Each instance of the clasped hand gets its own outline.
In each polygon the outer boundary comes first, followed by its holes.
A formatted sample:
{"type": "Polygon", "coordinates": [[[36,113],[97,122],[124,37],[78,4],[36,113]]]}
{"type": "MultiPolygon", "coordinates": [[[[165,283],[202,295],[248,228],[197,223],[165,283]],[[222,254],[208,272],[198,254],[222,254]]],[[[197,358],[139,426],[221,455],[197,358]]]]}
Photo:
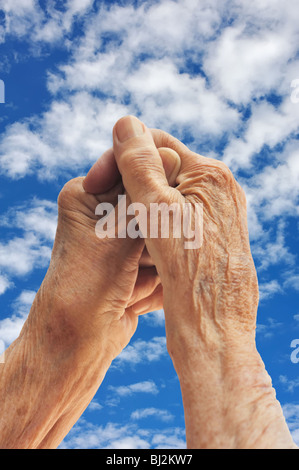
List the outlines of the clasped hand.
{"type": "Polygon", "coordinates": [[[286,424],[269,377],[256,348],[255,335],[258,300],[258,283],[249,243],[245,194],[226,165],[220,161],[196,154],[172,136],[160,130],[150,130],[135,117],[128,116],[118,121],[113,130],[113,147],[98,160],[85,177],[76,178],[65,185],[58,198],[58,226],[49,268],[19,337],[6,351],[6,365],[2,369],[0,394],[1,412],[0,447],[39,448],[56,447],[75,423],[94,396],[111,363],[129,342],[137,327],[139,315],[164,308],[167,347],[180,381],[185,417],[187,445],[194,448],[256,448],[295,447],[286,424]],[[142,232],[143,222],[139,219],[141,237],[98,237],[96,231],[98,205],[108,203],[119,211],[119,195],[126,195],[126,204],[142,204],[148,219],[152,203],[175,207],[174,218],[189,206],[189,220],[194,229],[198,228],[197,207],[201,206],[201,245],[187,250],[184,237],[177,237],[170,230],[169,237],[152,237],[142,232]]]}

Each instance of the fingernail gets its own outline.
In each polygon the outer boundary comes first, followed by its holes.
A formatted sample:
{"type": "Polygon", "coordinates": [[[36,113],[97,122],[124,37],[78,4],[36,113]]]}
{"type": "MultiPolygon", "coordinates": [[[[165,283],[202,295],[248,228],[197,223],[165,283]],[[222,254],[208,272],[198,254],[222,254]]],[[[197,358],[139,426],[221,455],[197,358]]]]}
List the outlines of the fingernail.
{"type": "Polygon", "coordinates": [[[139,136],[144,134],[145,130],[144,125],[136,117],[132,116],[126,116],[118,121],[115,128],[116,134],[119,141],[123,143],[131,138],[139,136]]]}

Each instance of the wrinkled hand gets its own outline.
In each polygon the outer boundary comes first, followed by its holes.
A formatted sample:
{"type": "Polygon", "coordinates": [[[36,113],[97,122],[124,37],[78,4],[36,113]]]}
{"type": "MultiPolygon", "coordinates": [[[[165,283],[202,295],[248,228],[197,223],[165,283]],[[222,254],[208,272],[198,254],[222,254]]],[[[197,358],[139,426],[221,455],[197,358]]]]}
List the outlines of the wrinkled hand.
{"type": "Polygon", "coordinates": [[[159,274],[163,287],[168,349],[176,353],[186,351],[196,342],[210,343],[210,347],[219,347],[224,337],[230,335],[249,334],[254,338],[258,297],[258,287],[256,273],[250,249],[247,225],[246,202],[244,193],[228,168],[222,162],[193,153],[180,142],[162,131],[150,131],[136,118],[127,117],[120,120],[114,128],[114,152],[124,185],[133,202],[141,202],[149,209],[151,202],[165,203],[169,206],[176,202],[182,215],[187,202],[192,205],[193,224],[198,222],[195,217],[196,207],[203,207],[203,223],[202,246],[198,249],[186,249],[184,238],[146,238],[146,245],[159,274]],[[160,146],[172,148],[181,156],[181,169],[176,179],[177,187],[170,187],[164,174],[162,160],[156,147],[160,146]]]}
{"type": "Polygon", "coordinates": [[[175,224],[168,237],[151,237],[146,230],[146,247],[160,277],[163,291],[167,347],[180,381],[185,415],[187,446],[193,448],[295,448],[276,395],[255,344],[256,317],[258,304],[258,285],[256,272],[250,249],[247,222],[245,194],[226,165],[219,161],[201,156],[192,152],[180,142],[162,131],[150,131],[136,118],[128,116],[118,121],[115,125],[113,147],[116,160],[125,188],[133,202],[146,205],[147,225],[156,222],[151,213],[152,202],[175,208],[171,219],[175,224]],[[176,187],[171,187],[165,177],[162,161],[157,148],[161,146],[171,148],[177,152],[181,159],[181,167],[176,180],[176,187]],[[196,227],[199,232],[200,247],[197,243],[187,249],[185,244],[189,234],[196,233],[196,227]],[[189,231],[186,238],[183,227],[185,222],[184,211],[189,205],[189,231]],[[181,224],[181,237],[176,233],[181,224]]]}
{"type": "MultiPolygon", "coordinates": [[[[65,185],[58,198],[58,225],[49,269],[35,298],[29,314],[18,337],[5,352],[5,363],[1,369],[0,405],[0,448],[56,448],[87,407],[96,392],[113,360],[128,343],[137,326],[138,315],[162,307],[162,289],[158,275],[144,247],[144,240],[129,238],[98,238],[95,230],[98,219],[96,208],[100,202],[109,202],[118,208],[118,196],[124,190],[111,149],[95,164],[86,177],[76,178],[65,185]]],[[[180,158],[175,152],[159,149],[169,182],[180,165],[180,158]]]]}
{"type": "MultiPolygon", "coordinates": [[[[98,346],[104,351],[109,361],[113,360],[127,344],[136,329],[139,315],[162,307],[163,293],[159,277],[144,247],[144,239],[112,238],[100,239],[96,236],[95,228],[98,217],[95,213],[98,203],[109,202],[117,208],[117,199],[124,191],[120,176],[116,167],[113,153],[110,149],[96,163],[85,178],[81,177],[73,179],[65,185],[58,198],[58,226],[50,266],[41,291],[51,298],[55,306],[49,314],[39,319],[41,331],[45,328],[54,336],[53,341],[62,343],[64,347],[74,347],[76,343],[98,346]],[[65,337],[59,339],[59,333],[65,337]]],[[[165,174],[171,181],[181,165],[177,153],[161,148],[160,152],[164,163],[165,174]]]]}

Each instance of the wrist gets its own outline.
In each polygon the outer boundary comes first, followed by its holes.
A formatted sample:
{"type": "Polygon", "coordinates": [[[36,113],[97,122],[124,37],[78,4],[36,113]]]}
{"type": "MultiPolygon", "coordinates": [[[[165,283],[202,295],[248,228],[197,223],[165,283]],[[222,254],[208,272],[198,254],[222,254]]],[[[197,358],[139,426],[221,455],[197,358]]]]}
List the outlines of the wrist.
{"type": "Polygon", "coordinates": [[[49,308],[47,304],[41,302],[39,293],[19,336],[6,351],[5,364],[1,378],[3,392],[10,390],[9,396],[0,392],[2,406],[1,411],[0,423],[3,430],[0,434],[0,443],[3,448],[56,448],[81,415],[92,399],[103,379],[110,364],[105,354],[92,346],[88,347],[77,340],[71,345],[73,337],[70,341],[63,338],[69,334],[67,330],[58,334],[50,331],[52,327],[50,323],[44,326],[39,317],[39,313],[45,314],[49,308]],[[16,410],[17,420],[15,414],[11,410],[16,410]]]}
{"type": "Polygon", "coordinates": [[[216,360],[224,354],[228,354],[230,350],[237,351],[239,356],[246,348],[246,354],[250,352],[250,356],[256,355],[255,335],[256,331],[256,324],[257,302],[254,293],[247,292],[246,297],[227,292],[223,286],[208,281],[199,283],[194,287],[183,283],[179,286],[163,286],[165,321],[167,344],[168,349],[173,360],[178,366],[180,362],[185,363],[185,358],[192,355],[197,349],[200,354],[205,354],[207,358],[212,358],[216,360]]]}
{"type": "Polygon", "coordinates": [[[77,374],[82,376],[89,371],[98,370],[100,377],[104,375],[110,366],[113,356],[101,335],[90,327],[87,315],[91,315],[91,311],[79,311],[75,312],[70,303],[66,302],[64,298],[59,295],[60,286],[55,285],[52,278],[47,275],[44,280],[35,298],[29,314],[18,339],[30,353],[31,358],[37,354],[44,362],[49,370],[60,375],[62,369],[66,376],[77,374]]]}
{"type": "Polygon", "coordinates": [[[80,292],[76,286],[82,284],[76,277],[77,273],[70,269],[66,263],[59,262],[51,265],[36,296],[25,326],[39,338],[39,342],[48,356],[65,357],[72,361],[80,360],[80,361],[98,358],[108,369],[114,357],[114,351],[109,343],[108,324],[103,319],[108,306],[95,301],[88,294],[88,288],[83,286],[80,292]]]}
{"type": "Polygon", "coordinates": [[[285,421],[280,404],[276,399],[275,393],[269,376],[254,344],[245,344],[245,337],[243,347],[231,343],[223,344],[222,348],[212,352],[194,349],[192,354],[188,351],[184,361],[174,361],[174,365],[177,371],[181,389],[185,415],[187,444],[189,448],[290,448],[295,447],[285,421]]]}

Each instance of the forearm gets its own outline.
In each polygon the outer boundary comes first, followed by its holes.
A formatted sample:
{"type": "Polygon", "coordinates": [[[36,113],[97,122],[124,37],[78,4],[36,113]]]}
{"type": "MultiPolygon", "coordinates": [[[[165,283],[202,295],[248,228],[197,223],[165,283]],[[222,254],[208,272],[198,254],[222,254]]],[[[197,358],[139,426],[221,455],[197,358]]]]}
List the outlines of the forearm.
{"type": "Polygon", "coordinates": [[[235,449],[258,448],[296,448],[285,421],[280,404],[276,399],[275,392],[272,386],[271,380],[256,349],[254,339],[251,335],[238,337],[237,333],[229,337],[222,336],[220,341],[215,327],[214,335],[211,328],[207,326],[201,329],[201,334],[197,336],[196,327],[193,331],[181,330],[181,334],[173,335],[167,339],[168,348],[180,381],[185,417],[187,448],[231,448],[235,449]]]}
{"type": "Polygon", "coordinates": [[[256,357],[256,362],[245,364],[235,370],[230,364],[225,364],[226,359],[220,359],[216,362],[207,360],[203,362],[189,358],[185,361],[189,364],[186,368],[178,368],[178,375],[180,381],[185,414],[187,444],[189,448],[232,448],[236,449],[257,448],[290,448],[295,447],[284,419],[281,408],[275,397],[275,392],[271,385],[271,381],[260,360],[256,357]]]}
{"type": "Polygon", "coordinates": [[[66,339],[70,333],[67,328],[54,331],[56,326],[50,321],[42,327],[38,323],[38,318],[43,315],[41,310],[46,309],[49,315],[49,305],[37,298],[32,308],[28,319],[19,337],[5,352],[5,363],[0,365],[0,448],[56,448],[80,416],[91,400],[102,380],[109,365],[101,351],[84,345],[84,341],[76,341],[71,336],[69,341],[66,339]]]}

